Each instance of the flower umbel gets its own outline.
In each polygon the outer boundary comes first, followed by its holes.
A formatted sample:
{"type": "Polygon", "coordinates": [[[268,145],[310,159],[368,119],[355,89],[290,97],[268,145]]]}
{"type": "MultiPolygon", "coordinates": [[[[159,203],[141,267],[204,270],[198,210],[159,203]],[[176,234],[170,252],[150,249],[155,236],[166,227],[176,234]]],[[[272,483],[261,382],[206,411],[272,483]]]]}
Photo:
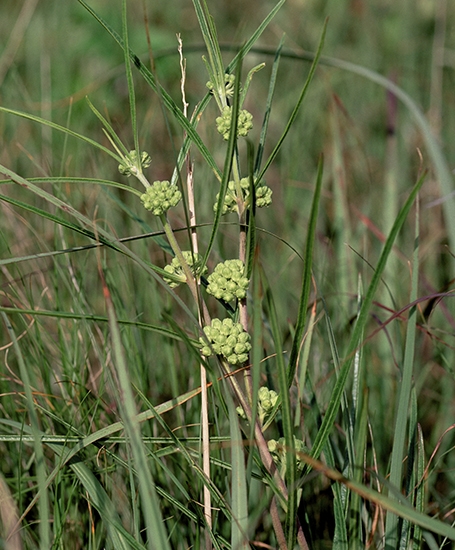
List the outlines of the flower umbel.
{"type": "Polygon", "coordinates": [[[141,195],[141,200],[145,208],[151,211],[154,215],[159,216],[166,213],[170,208],[176,206],[180,201],[182,197],[181,193],[177,186],[165,180],[166,181],[156,181],[147,189],[145,193],[141,195]]]}
{"type": "Polygon", "coordinates": [[[232,260],[228,260],[223,263],[218,264],[212,274],[208,276],[208,281],[207,292],[219,299],[229,302],[236,298],[241,299],[245,298],[249,282],[248,278],[245,275],[245,267],[242,261],[237,258],[232,260]]]}
{"type": "MultiPolygon", "coordinates": [[[[231,126],[231,113],[232,109],[229,105],[223,108],[222,115],[216,118],[216,123],[218,132],[222,135],[225,140],[228,140],[230,132],[231,126]]],[[[252,121],[252,115],[246,110],[240,110],[238,116],[237,135],[242,137],[246,137],[253,126],[252,121]]]]}
{"type": "MultiPolygon", "coordinates": [[[[274,408],[278,401],[278,395],[275,391],[268,388],[264,386],[258,389],[258,409],[257,409],[259,420],[262,426],[267,417],[273,412],[274,408]]],[[[237,412],[241,418],[246,420],[247,418],[243,408],[241,407],[237,407],[237,412]]]]}
{"type": "MultiPolygon", "coordinates": [[[[229,181],[222,209],[222,215],[232,212],[238,212],[238,204],[237,189],[234,181],[229,181]]],[[[260,208],[269,206],[272,201],[272,191],[268,186],[263,183],[259,183],[255,188],[256,206],[260,208]]],[[[250,198],[250,187],[248,178],[240,178],[240,185],[242,193],[241,201],[243,201],[246,207],[250,206],[251,199],[250,198]]],[[[218,193],[216,197],[216,202],[213,209],[216,210],[219,197],[218,193]]]]}
{"type": "MultiPolygon", "coordinates": [[[[187,278],[178,257],[174,257],[171,262],[172,263],[165,266],[164,270],[173,276],[173,278],[168,278],[164,275],[164,279],[172,289],[187,281],[187,278]],[[177,276],[178,280],[174,280],[177,276]]],[[[207,272],[207,268],[205,265],[202,270],[202,256],[196,253],[192,253],[191,251],[182,251],[183,256],[189,267],[197,278],[207,272]]]]}
{"type": "MultiPolygon", "coordinates": [[[[286,438],[282,437],[277,441],[273,439],[268,441],[267,445],[274,461],[277,465],[282,476],[285,477],[286,467],[286,452],[287,454],[285,439],[286,438]]],[[[294,445],[297,456],[296,454],[297,470],[302,471],[306,463],[298,456],[298,452],[309,453],[308,448],[304,444],[302,440],[298,439],[294,435],[294,445]]]]}
{"type": "Polygon", "coordinates": [[[257,187],[255,191],[256,197],[256,206],[260,208],[270,206],[272,199],[272,191],[266,184],[262,184],[257,187]]]}
{"type": "Polygon", "coordinates": [[[209,326],[205,326],[203,330],[210,344],[209,346],[204,338],[200,338],[201,347],[201,351],[204,356],[209,357],[214,353],[223,357],[232,365],[243,364],[248,358],[248,353],[251,349],[250,338],[249,334],[244,331],[241,323],[235,323],[229,318],[222,320],[214,318],[209,326]]]}
{"type": "MultiPolygon", "coordinates": [[[[221,91],[221,95],[224,91],[225,97],[229,97],[233,96],[234,91],[235,75],[231,74],[225,74],[225,89],[221,91]]],[[[207,88],[213,93],[215,92],[215,85],[211,82],[213,81],[208,81],[206,84],[207,88]]]]}
{"type": "Polygon", "coordinates": [[[140,156],[140,163],[136,151],[132,150],[127,157],[124,158],[125,162],[121,164],[119,164],[118,169],[121,174],[128,177],[134,174],[135,175],[143,170],[141,168],[146,168],[150,166],[151,162],[151,158],[149,154],[143,151],[140,156]]]}

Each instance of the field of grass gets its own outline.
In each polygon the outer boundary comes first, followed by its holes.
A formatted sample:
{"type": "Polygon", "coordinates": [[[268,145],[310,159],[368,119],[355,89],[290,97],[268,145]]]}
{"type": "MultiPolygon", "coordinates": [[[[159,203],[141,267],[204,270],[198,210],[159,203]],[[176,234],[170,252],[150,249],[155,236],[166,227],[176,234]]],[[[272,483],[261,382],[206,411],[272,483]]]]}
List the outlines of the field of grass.
{"type": "Polygon", "coordinates": [[[455,105],[455,4],[445,0],[293,0],[240,2],[116,0],[2,0],[0,14],[0,550],[151,549],[362,549],[393,550],[454,548],[455,537],[455,105]],[[228,260],[240,260],[248,286],[231,282],[238,295],[213,295],[214,267],[228,260]],[[158,180],[184,200],[160,212],[144,208],[142,195],[154,195],[158,180]],[[202,330],[218,318],[238,326],[237,348],[224,342],[202,330]],[[173,276],[163,270],[172,260],[179,265],[173,276]],[[242,126],[247,111],[253,118],[252,130],[242,126]],[[217,131],[224,108],[225,138],[217,131]]]}

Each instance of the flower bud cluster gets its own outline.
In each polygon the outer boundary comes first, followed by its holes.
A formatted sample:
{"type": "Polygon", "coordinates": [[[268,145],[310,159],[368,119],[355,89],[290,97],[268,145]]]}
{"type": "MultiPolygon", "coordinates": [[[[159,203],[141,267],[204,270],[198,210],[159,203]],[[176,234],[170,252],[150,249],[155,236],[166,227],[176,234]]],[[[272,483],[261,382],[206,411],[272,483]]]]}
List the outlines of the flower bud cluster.
{"type": "Polygon", "coordinates": [[[200,342],[202,347],[201,351],[204,356],[209,357],[214,353],[223,357],[232,365],[243,364],[248,358],[248,353],[251,349],[250,338],[249,334],[244,331],[241,323],[235,323],[229,318],[222,320],[215,318],[210,325],[203,328],[205,334],[210,344],[209,346],[204,338],[200,338],[200,342]]]}
{"type": "Polygon", "coordinates": [[[261,424],[263,424],[265,420],[272,412],[274,408],[278,401],[278,394],[274,390],[270,390],[266,387],[261,387],[258,391],[258,414],[261,424]]]}
{"type": "MultiPolygon", "coordinates": [[[[275,391],[268,388],[264,386],[258,389],[258,413],[259,421],[262,426],[267,417],[272,413],[274,408],[278,401],[278,395],[275,391]]],[[[237,412],[241,418],[247,420],[246,415],[242,407],[237,407],[237,412]]]]}
{"type": "Polygon", "coordinates": [[[260,208],[270,206],[272,199],[272,191],[267,185],[263,184],[257,187],[255,191],[256,199],[256,206],[260,208]]]}
{"type": "MultiPolygon", "coordinates": [[[[238,206],[236,185],[234,181],[229,181],[222,209],[222,215],[232,212],[238,212],[238,206]]],[[[255,187],[256,206],[260,208],[269,206],[272,201],[272,191],[267,185],[260,183],[255,187]]],[[[244,203],[247,208],[250,203],[250,193],[249,178],[241,178],[240,185],[242,191],[242,195],[241,199],[244,203]]],[[[218,193],[216,197],[216,202],[213,209],[216,210],[219,197],[218,193]]]]}
{"type": "MultiPolygon", "coordinates": [[[[164,281],[168,283],[171,288],[174,288],[187,281],[187,279],[180,261],[177,257],[174,257],[170,264],[166,265],[163,269],[174,277],[170,278],[164,276],[164,281]]],[[[182,251],[182,254],[186,262],[195,276],[199,277],[208,271],[206,265],[202,270],[202,256],[199,255],[190,251],[182,251]]]]}
{"type": "Polygon", "coordinates": [[[145,208],[151,211],[154,215],[159,216],[167,212],[172,207],[176,206],[180,201],[182,197],[181,193],[176,184],[172,184],[168,181],[155,181],[146,191],[145,193],[141,195],[141,200],[145,208]]]}
{"type": "Polygon", "coordinates": [[[212,274],[208,276],[208,281],[207,292],[217,298],[229,302],[235,299],[243,299],[246,295],[249,281],[245,274],[245,267],[242,261],[238,259],[233,259],[217,265],[212,274]]]}
{"type": "Polygon", "coordinates": [[[139,172],[139,168],[148,168],[151,163],[151,158],[149,154],[144,151],[141,154],[139,163],[138,160],[137,152],[133,149],[125,159],[125,163],[119,164],[118,169],[121,174],[128,177],[135,173],[139,172]]]}
{"type": "MultiPolygon", "coordinates": [[[[225,140],[228,140],[229,138],[231,126],[231,113],[232,109],[229,105],[223,108],[222,115],[216,118],[216,123],[218,132],[222,135],[225,140]]],[[[238,116],[237,135],[242,137],[246,137],[253,126],[252,119],[252,115],[246,110],[240,110],[238,116]]]]}
{"type": "MultiPolygon", "coordinates": [[[[286,447],[285,438],[282,437],[277,441],[273,439],[268,441],[267,445],[274,461],[277,465],[283,478],[286,470],[286,455],[287,451],[286,447]]],[[[304,445],[303,441],[298,439],[294,435],[294,445],[296,453],[297,470],[302,471],[306,463],[298,456],[299,452],[307,453],[309,452],[308,448],[304,445]]]]}

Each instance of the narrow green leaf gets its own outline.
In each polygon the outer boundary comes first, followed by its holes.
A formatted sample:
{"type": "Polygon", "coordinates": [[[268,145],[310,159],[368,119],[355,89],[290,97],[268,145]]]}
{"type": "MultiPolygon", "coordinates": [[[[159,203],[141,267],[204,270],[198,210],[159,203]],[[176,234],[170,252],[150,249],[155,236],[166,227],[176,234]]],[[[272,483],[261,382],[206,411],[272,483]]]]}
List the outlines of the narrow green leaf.
{"type": "MultiPolygon", "coordinates": [[[[404,104],[420,130],[438,176],[438,180],[441,187],[442,205],[446,225],[447,225],[451,250],[455,250],[455,216],[453,216],[453,196],[454,180],[440,144],[431,129],[430,124],[421,109],[411,96],[389,79],[380,74],[360,65],[340,59],[321,55],[319,59],[319,64],[340,69],[360,76],[371,81],[388,90],[404,104]]],[[[314,62],[318,55],[310,52],[298,53],[285,49],[282,53],[283,58],[304,60],[314,62]]],[[[271,48],[261,47],[256,47],[251,50],[259,54],[274,55],[275,51],[271,48]]]]}
{"type": "MultiPolygon", "coordinates": [[[[129,56],[145,80],[158,95],[162,99],[165,106],[175,117],[178,123],[187,134],[189,138],[196,146],[207,163],[218,176],[221,174],[212,155],[195,130],[194,126],[183,114],[181,110],[167,92],[157,83],[155,78],[148,68],[143,64],[135,53],[129,50],[129,56]]],[[[124,43],[122,39],[114,29],[102,18],[83,0],[77,1],[103,26],[122,49],[124,49],[124,43]]]]}
{"type": "Polygon", "coordinates": [[[82,226],[92,227],[99,240],[103,239],[119,251],[134,261],[158,282],[163,288],[167,292],[172,296],[187,315],[195,327],[199,330],[200,326],[194,315],[185,303],[176,294],[155,272],[151,266],[103,228],[96,225],[91,220],[67,203],[48,193],[28,180],[15,173],[2,165],[0,165],[0,172],[8,176],[12,181],[35,194],[75,218],[82,226]]]}
{"type": "Polygon", "coordinates": [[[193,0],[193,4],[198,20],[199,25],[206,47],[209,58],[210,78],[214,78],[213,84],[216,90],[224,89],[225,85],[224,76],[225,74],[224,67],[216,31],[216,27],[210,14],[205,0],[193,0]]]}
{"type": "Polygon", "coordinates": [[[277,373],[279,382],[280,398],[282,410],[282,420],[286,449],[286,473],[285,477],[288,494],[286,516],[286,537],[288,548],[294,548],[296,540],[297,518],[297,468],[292,416],[287,372],[284,360],[281,338],[276,311],[273,298],[270,287],[266,291],[267,312],[273,337],[276,356],[277,373]]]}
{"type": "Polygon", "coordinates": [[[227,72],[231,73],[239,62],[240,62],[247,53],[252,50],[253,46],[264,31],[268,26],[271,21],[284,4],[286,0],[279,0],[253,33],[251,35],[234,58],[229,64],[227,68],[227,72]]]}
{"type": "MultiPolygon", "coordinates": [[[[417,462],[416,475],[418,484],[416,489],[415,506],[417,510],[423,513],[425,508],[425,469],[426,471],[425,457],[423,432],[419,424],[417,427],[417,462]]],[[[423,534],[420,526],[416,525],[414,529],[413,548],[415,550],[419,550],[421,547],[422,538],[423,534]]],[[[413,392],[415,402],[416,400],[415,392],[413,392]]]]}
{"type": "MultiPolygon", "coordinates": [[[[71,463],[71,468],[75,473],[88,495],[91,503],[98,512],[102,520],[107,527],[111,543],[116,550],[144,550],[145,547],[141,544],[130,534],[126,530],[123,526],[112,501],[96,477],[84,463],[80,462],[71,463]]],[[[57,454],[58,452],[56,446],[50,445],[57,454]]]]}
{"type": "Polygon", "coordinates": [[[139,491],[141,498],[145,527],[147,531],[148,549],[153,550],[170,550],[168,538],[164,525],[154,483],[141,437],[140,425],[137,419],[137,411],[129,377],[127,364],[119,328],[109,291],[105,285],[104,291],[110,330],[116,374],[113,378],[113,383],[118,379],[119,387],[119,403],[126,432],[131,444],[131,451],[137,472],[139,491]]]}
{"type": "Polygon", "coordinates": [[[124,46],[124,58],[126,73],[130,108],[131,124],[135,149],[137,154],[137,158],[140,159],[141,150],[140,150],[137,126],[136,103],[131,63],[131,60],[129,54],[130,49],[129,46],[128,29],[127,18],[127,4],[126,0],[122,0],[122,30],[124,46]]]}
{"type": "Polygon", "coordinates": [[[83,135],[55,123],[34,115],[0,106],[0,111],[9,114],[33,121],[76,138],[86,142],[88,144],[101,150],[116,160],[116,162],[121,163],[122,161],[121,157],[97,142],[83,135]]]}
{"type": "Polygon", "coordinates": [[[23,383],[26,399],[26,405],[30,421],[31,428],[31,432],[34,438],[33,446],[35,455],[34,460],[35,465],[38,489],[41,497],[38,503],[39,521],[40,548],[50,548],[52,540],[50,525],[51,521],[49,495],[46,484],[46,461],[42,445],[40,439],[41,432],[39,426],[39,422],[31,387],[30,379],[25,361],[14,330],[6,314],[1,311],[1,316],[12,343],[12,346],[16,355],[21,379],[23,383]]]}
{"type": "MultiPolygon", "coordinates": [[[[252,388],[253,397],[252,410],[252,418],[256,418],[258,405],[258,391],[260,386],[261,370],[261,363],[263,344],[262,298],[262,293],[260,267],[258,253],[256,249],[251,266],[252,268],[251,278],[252,306],[251,320],[252,326],[251,334],[252,338],[251,342],[252,348],[250,353],[252,365],[251,366],[252,388]]],[[[250,453],[248,467],[248,479],[250,479],[253,463],[253,453],[250,453]]],[[[252,422],[250,426],[249,437],[250,442],[254,441],[255,424],[252,422]]]]}
{"type": "Polygon", "coordinates": [[[265,63],[260,63],[249,71],[246,78],[244,82],[243,88],[241,92],[240,101],[240,106],[242,107],[249,89],[253,76],[256,72],[258,72],[264,68],[265,67],[265,63]]]}
{"type": "MultiPolygon", "coordinates": [[[[9,314],[16,314],[40,317],[40,316],[58,319],[80,320],[89,321],[96,323],[108,323],[108,318],[103,316],[87,314],[81,314],[70,312],[43,310],[38,310],[13,307],[6,307],[0,306],[0,311],[9,314]]],[[[167,338],[178,341],[186,341],[193,345],[197,344],[197,340],[192,340],[187,337],[183,340],[183,332],[177,333],[160,325],[153,325],[141,322],[122,319],[117,319],[118,325],[131,326],[143,330],[153,332],[167,338]]]]}
{"type": "Polygon", "coordinates": [[[239,417],[231,397],[228,394],[227,401],[229,412],[229,418],[231,442],[231,454],[232,476],[231,482],[232,500],[231,548],[241,550],[250,550],[248,531],[248,497],[246,477],[244,447],[239,425],[239,417]]]}
{"type": "Polygon", "coordinates": [[[129,153],[128,149],[125,146],[120,139],[112,126],[108,121],[93,104],[87,96],[86,101],[88,105],[91,110],[100,121],[104,128],[103,128],[109,140],[121,158],[121,155],[128,155],[129,153]]]}
{"type": "Polygon", "coordinates": [[[254,175],[253,179],[257,179],[257,176],[260,170],[264,151],[272,105],[274,95],[276,86],[279,63],[284,42],[284,37],[282,37],[276,52],[272,68],[271,77],[270,77],[268,93],[265,108],[264,117],[262,125],[254,168],[254,175]]]}
{"type": "MultiPolygon", "coordinates": [[[[358,408],[356,412],[355,437],[356,435],[355,448],[355,461],[350,468],[353,473],[353,480],[360,484],[365,472],[364,460],[368,431],[368,400],[366,394],[365,398],[358,402],[358,408]]],[[[357,548],[364,550],[365,546],[365,541],[363,537],[362,522],[362,502],[359,494],[355,492],[351,495],[350,504],[349,517],[350,521],[349,526],[349,535],[350,545],[352,549],[357,548]]]]}
{"type": "Polygon", "coordinates": [[[318,170],[316,184],[308,226],[305,251],[304,270],[302,280],[302,288],[300,297],[298,313],[288,368],[288,386],[290,387],[293,382],[297,366],[297,362],[305,326],[308,303],[311,289],[312,271],[312,265],[314,242],[316,233],[317,219],[320,199],[322,186],[323,162],[323,158],[321,154],[318,165],[318,170]]]}
{"type": "Polygon", "coordinates": [[[231,120],[230,133],[228,141],[220,188],[218,201],[216,207],[212,230],[203,261],[203,265],[206,265],[207,261],[212,249],[218,230],[221,220],[222,212],[222,208],[231,173],[232,166],[237,140],[237,132],[239,105],[240,86],[241,64],[237,66],[233,103],[231,113],[231,120]]]}
{"type": "Polygon", "coordinates": [[[314,441],[311,454],[314,458],[318,457],[332,430],[335,419],[338,412],[342,396],[349,372],[357,349],[361,344],[360,338],[365,328],[376,291],[395,240],[423,183],[425,177],[425,173],[418,181],[412,190],[407,200],[401,209],[386,241],[375,271],[360,310],[346,353],[346,357],[342,365],[324,418],[317,435],[314,441]]]}
{"type": "MultiPolygon", "coordinates": [[[[333,541],[333,550],[350,550],[348,542],[348,535],[346,521],[345,502],[347,497],[343,497],[342,492],[344,489],[341,484],[335,482],[332,487],[334,498],[333,504],[335,525],[333,541]]],[[[335,468],[335,460],[330,442],[329,440],[324,448],[324,453],[328,466],[333,469],[335,468]]]]}
{"type": "Polygon", "coordinates": [[[299,110],[306,95],[316,70],[323,48],[327,25],[328,21],[326,19],[323,29],[317,51],[316,53],[308,75],[296,105],[295,106],[287,123],[285,129],[282,134],[265,164],[258,177],[258,181],[260,181],[271,164],[276,157],[297,116],[299,110]]]}
{"type": "MultiPolygon", "coordinates": [[[[414,367],[415,342],[416,334],[416,318],[417,308],[415,304],[409,311],[406,335],[405,351],[399,388],[397,396],[397,412],[393,442],[389,482],[391,486],[401,490],[402,486],[402,468],[405,452],[405,447],[407,431],[407,425],[414,367]]],[[[410,302],[416,302],[418,291],[419,257],[419,210],[417,205],[415,225],[415,241],[412,270],[412,279],[410,297],[410,302]]],[[[388,512],[386,517],[385,546],[386,550],[396,550],[398,538],[398,523],[396,514],[388,512]]],[[[389,493],[390,498],[394,499],[394,492],[389,493]]]]}
{"type": "Polygon", "coordinates": [[[307,463],[311,469],[317,470],[333,480],[344,485],[349,489],[356,492],[363,498],[387,510],[392,511],[404,519],[406,519],[415,524],[420,526],[429,531],[446,537],[450,540],[455,540],[455,528],[439,520],[433,518],[416,510],[406,502],[405,498],[401,501],[391,499],[387,496],[374,490],[367,486],[344,477],[341,473],[325,465],[311,456],[304,453],[298,452],[299,457],[307,463]]]}
{"type": "Polygon", "coordinates": [[[248,228],[247,231],[246,269],[246,276],[250,280],[253,268],[254,256],[256,249],[257,236],[256,219],[256,200],[253,169],[254,155],[254,151],[253,146],[250,141],[247,141],[248,174],[249,176],[249,189],[251,200],[251,206],[246,216],[248,228]]]}

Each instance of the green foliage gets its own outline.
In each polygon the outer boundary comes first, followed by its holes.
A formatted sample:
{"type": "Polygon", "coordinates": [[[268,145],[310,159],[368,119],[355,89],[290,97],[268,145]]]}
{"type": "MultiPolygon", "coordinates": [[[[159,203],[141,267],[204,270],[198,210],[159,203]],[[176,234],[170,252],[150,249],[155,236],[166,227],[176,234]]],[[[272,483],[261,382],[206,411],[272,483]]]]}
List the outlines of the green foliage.
{"type": "Polygon", "coordinates": [[[414,2],[279,1],[267,12],[267,2],[207,2],[203,0],[144,3],[123,0],[121,9],[97,0],[68,3],[6,0],[0,27],[0,173],[0,247],[2,328],[0,332],[0,547],[62,549],[270,548],[401,549],[450,548],[455,540],[453,452],[455,313],[452,297],[455,239],[453,180],[455,117],[450,53],[455,47],[448,29],[455,13],[451,3],[414,2]]]}

